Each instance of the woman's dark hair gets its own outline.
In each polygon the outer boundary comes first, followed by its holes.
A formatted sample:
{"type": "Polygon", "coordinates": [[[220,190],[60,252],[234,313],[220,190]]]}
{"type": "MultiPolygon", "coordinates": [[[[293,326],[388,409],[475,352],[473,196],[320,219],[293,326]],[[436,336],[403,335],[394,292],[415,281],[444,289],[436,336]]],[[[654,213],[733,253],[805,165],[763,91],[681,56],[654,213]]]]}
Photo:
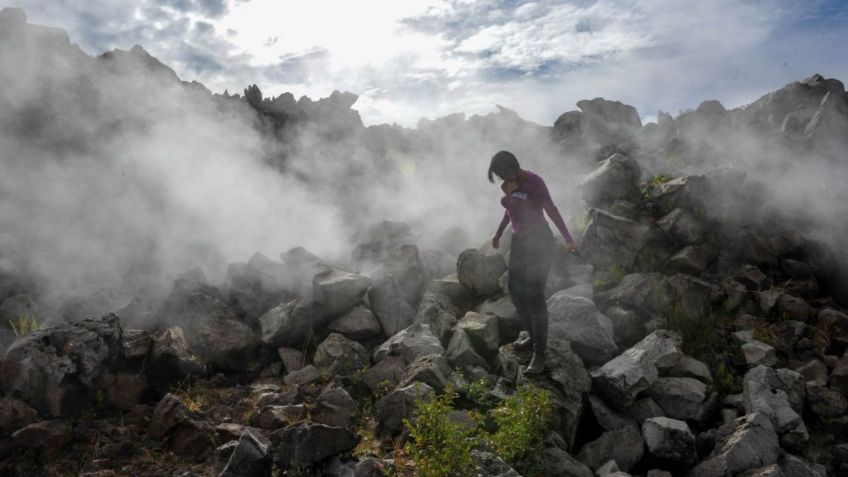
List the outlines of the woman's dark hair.
{"type": "Polygon", "coordinates": [[[490,182],[494,183],[493,173],[502,179],[512,173],[516,173],[520,170],[520,166],[516,157],[511,153],[502,149],[492,157],[488,171],[488,178],[490,182]]]}

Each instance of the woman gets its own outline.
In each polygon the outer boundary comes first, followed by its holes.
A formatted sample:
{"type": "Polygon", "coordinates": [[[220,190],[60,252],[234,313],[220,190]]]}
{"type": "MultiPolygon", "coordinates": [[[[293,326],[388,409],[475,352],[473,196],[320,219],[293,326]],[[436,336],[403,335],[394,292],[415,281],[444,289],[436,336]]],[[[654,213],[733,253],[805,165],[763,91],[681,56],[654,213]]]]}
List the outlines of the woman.
{"type": "Polygon", "coordinates": [[[498,249],[500,238],[508,223],[512,223],[513,234],[510,248],[508,285],[509,293],[525,330],[529,332],[529,339],[520,339],[514,343],[518,349],[534,349],[533,358],[525,370],[525,374],[538,374],[544,371],[548,324],[548,315],[544,292],[555,243],[553,235],[543,215],[543,209],[553,221],[565,240],[565,248],[572,253],[577,253],[577,246],[570,234],[557,208],[553,203],[545,183],[540,176],[521,168],[515,156],[507,151],[500,151],[492,157],[488,173],[488,180],[494,184],[493,174],[498,176],[503,182],[501,187],[505,194],[500,201],[506,210],[492,242],[493,248],[498,249]]]}

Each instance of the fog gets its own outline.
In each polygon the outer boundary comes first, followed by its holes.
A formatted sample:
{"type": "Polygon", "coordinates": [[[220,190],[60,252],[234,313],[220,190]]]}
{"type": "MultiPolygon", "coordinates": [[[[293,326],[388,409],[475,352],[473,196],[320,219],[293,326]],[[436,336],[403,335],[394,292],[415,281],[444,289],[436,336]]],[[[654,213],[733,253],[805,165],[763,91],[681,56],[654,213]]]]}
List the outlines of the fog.
{"type": "MultiPolygon", "coordinates": [[[[501,148],[514,152],[524,167],[543,176],[569,227],[578,234],[583,209],[576,184],[595,159],[586,149],[557,143],[551,127],[524,121],[513,112],[492,106],[492,114],[467,118],[461,114],[435,120],[422,120],[415,129],[384,125],[364,128],[355,110],[329,101],[314,108],[321,114],[280,127],[242,99],[214,95],[199,84],[182,83],[174,72],[139,48],[90,57],[73,45],[61,30],[23,24],[19,14],[7,10],[0,23],[0,163],[0,246],[24,275],[34,278],[39,302],[54,306],[68,296],[102,288],[116,288],[155,301],[168,292],[176,275],[198,267],[214,282],[222,280],[228,263],[245,261],[258,252],[276,260],[280,253],[300,245],[337,266],[350,267],[350,252],[369,226],[385,219],[410,223],[417,246],[453,254],[465,248],[481,246],[491,238],[502,214],[499,188],[485,179],[490,157],[501,148]]],[[[684,131],[675,133],[692,144],[702,144],[700,165],[667,163],[663,147],[642,146],[643,179],[655,174],[700,173],[726,164],[765,184],[766,201],[775,213],[803,224],[809,234],[838,250],[845,226],[845,150],[840,141],[811,152],[734,122],[706,128],[699,119],[684,131]]],[[[838,134],[843,126],[837,123],[829,134],[838,134]]]]}

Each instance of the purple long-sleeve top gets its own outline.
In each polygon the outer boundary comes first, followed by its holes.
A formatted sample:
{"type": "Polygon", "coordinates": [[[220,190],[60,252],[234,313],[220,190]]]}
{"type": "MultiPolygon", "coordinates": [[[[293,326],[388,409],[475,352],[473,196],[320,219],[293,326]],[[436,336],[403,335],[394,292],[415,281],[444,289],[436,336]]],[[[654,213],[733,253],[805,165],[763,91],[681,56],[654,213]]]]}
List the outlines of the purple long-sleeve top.
{"type": "Polygon", "coordinates": [[[506,194],[505,184],[501,186],[505,194],[500,201],[506,210],[496,233],[496,237],[500,238],[508,223],[512,223],[513,233],[524,233],[546,224],[543,211],[551,218],[566,242],[574,242],[557,208],[553,202],[544,180],[534,172],[526,171],[526,178],[513,193],[506,194]]]}

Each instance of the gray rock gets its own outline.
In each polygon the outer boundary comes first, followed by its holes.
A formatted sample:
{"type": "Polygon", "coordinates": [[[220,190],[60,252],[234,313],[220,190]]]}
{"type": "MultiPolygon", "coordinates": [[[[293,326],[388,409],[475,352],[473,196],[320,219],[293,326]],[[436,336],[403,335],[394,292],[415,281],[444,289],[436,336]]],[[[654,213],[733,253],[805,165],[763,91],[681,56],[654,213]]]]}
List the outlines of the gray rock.
{"type": "Polygon", "coordinates": [[[669,353],[664,355],[657,360],[656,365],[660,377],[684,377],[697,379],[705,383],[712,383],[713,379],[710,371],[706,364],[680,352],[678,353],[669,353]]]}
{"type": "Polygon", "coordinates": [[[690,465],[696,461],[697,457],[695,443],[695,437],[688,425],[683,421],[661,417],[647,419],[642,425],[642,434],[649,453],[661,460],[677,464],[690,465]]]}
{"type": "Polygon", "coordinates": [[[814,310],[809,304],[801,298],[786,294],[784,294],[779,297],[777,305],[778,311],[782,319],[799,321],[804,322],[808,321],[812,315],[814,310]]]}
{"type": "Polygon", "coordinates": [[[610,270],[614,269],[630,272],[636,267],[638,258],[652,241],[656,239],[655,233],[649,225],[636,222],[632,220],[617,216],[599,209],[591,209],[589,216],[589,222],[584,234],[581,245],[581,252],[596,270],[610,270]]]}
{"type": "Polygon", "coordinates": [[[11,437],[15,445],[23,449],[39,449],[47,451],[58,451],[71,441],[73,436],[71,427],[65,422],[61,420],[50,420],[37,422],[23,427],[12,434],[11,437]]]}
{"type": "Polygon", "coordinates": [[[320,381],[324,379],[325,374],[328,371],[318,368],[311,364],[309,364],[295,371],[291,371],[284,376],[283,381],[285,384],[302,386],[320,381]]]}
{"type": "Polygon", "coordinates": [[[312,306],[297,299],[274,307],[258,318],[261,329],[261,340],[263,344],[276,348],[285,347],[301,348],[312,333],[312,306]]]}
{"type": "Polygon", "coordinates": [[[497,318],[492,315],[485,315],[473,312],[468,312],[457,324],[457,332],[462,331],[467,335],[478,354],[485,356],[491,356],[496,353],[500,345],[500,338],[497,318]]]}
{"type": "Polygon", "coordinates": [[[391,273],[386,273],[374,277],[368,296],[371,309],[380,322],[385,336],[393,336],[414,322],[415,310],[406,299],[402,287],[396,278],[391,273]]]}
{"type": "Polygon", "coordinates": [[[628,426],[623,428],[603,433],[599,438],[586,444],[577,455],[577,459],[591,468],[598,468],[610,459],[614,460],[624,471],[629,471],[642,457],[644,450],[644,442],[640,431],[634,426],[628,426]]]}
{"type": "Polygon", "coordinates": [[[803,378],[796,372],[786,369],[777,370],[760,365],[747,372],[743,381],[743,402],[746,413],[760,413],[771,421],[773,429],[780,435],[790,431],[803,424],[800,413],[803,408],[804,388],[803,378]]]}
{"type": "Polygon", "coordinates": [[[382,338],[382,328],[380,322],[372,312],[367,308],[363,306],[357,306],[348,312],[337,318],[328,325],[327,330],[331,332],[338,333],[352,340],[362,342],[368,342],[373,340],[382,338]]]}
{"type": "Polygon", "coordinates": [[[631,417],[635,419],[640,426],[647,419],[657,417],[665,417],[665,413],[661,407],[652,399],[649,397],[645,397],[635,401],[631,407],[627,410],[631,417]]]}
{"type": "Polygon", "coordinates": [[[381,395],[396,387],[404,377],[406,370],[406,364],[404,360],[401,356],[387,356],[366,371],[363,375],[363,381],[368,387],[372,394],[381,395]]]}
{"type": "Polygon", "coordinates": [[[224,468],[217,477],[267,477],[271,475],[271,467],[272,461],[270,452],[271,442],[260,433],[248,428],[243,431],[224,468]]]}
{"type": "Polygon", "coordinates": [[[408,386],[394,390],[376,402],[374,406],[374,415],[376,422],[378,435],[387,435],[396,436],[405,430],[404,419],[413,420],[416,401],[431,399],[434,393],[434,389],[423,383],[415,383],[408,386]]]}
{"type": "Polygon", "coordinates": [[[801,375],[805,381],[813,381],[822,386],[827,385],[828,379],[828,373],[827,366],[822,362],[816,359],[813,359],[805,364],[794,369],[801,375]]]}
{"type": "Polygon", "coordinates": [[[617,306],[612,306],[606,310],[604,314],[609,318],[613,325],[613,336],[617,346],[621,349],[625,349],[633,345],[643,338],[647,333],[645,329],[645,323],[647,320],[633,311],[617,306]]]}
{"type": "Polygon", "coordinates": [[[56,325],[41,329],[17,340],[8,350],[0,366],[0,381],[5,394],[20,398],[44,415],[56,417],[72,415],[83,408],[103,386],[105,380],[114,370],[122,354],[121,329],[116,315],[108,315],[99,320],[85,320],[73,323],[61,322],[56,325]]]}
{"type": "Polygon", "coordinates": [[[302,352],[296,349],[285,347],[280,347],[277,351],[283,365],[284,371],[287,374],[302,369],[305,364],[305,358],[302,352]]]}
{"type": "Polygon", "coordinates": [[[699,275],[705,271],[713,257],[712,249],[706,246],[700,246],[688,245],[676,252],[669,258],[667,268],[671,271],[694,275],[699,275]]]}
{"type": "Polygon", "coordinates": [[[762,415],[754,413],[746,415],[720,427],[717,434],[715,447],[709,458],[696,466],[691,470],[692,475],[708,477],[717,476],[736,475],[745,471],[773,464],[777,461],[779,453],[778,437],[773,428],[769,419],[762,415]]]}
{"type": "Polygon", "coordinates": [[[258,342],[252,329],[240,320],[238,316],[218,295],[216,289],[205,286],[201,289],[181,288],[178,279],[177,285],[160,310],[159,315],[165,322],[174,323],[182,327],[188,344],[191,350],[202,362],[230,371],[245,371],[256,353],[258,342]]]}
{"type": "Polygon", "coordinates": [[[467,370],[476,367],[482,368],[488,371],[489,366],[485,359],[480,356],[474,349],[472,342],[465,330],[457,329],[451,338],[446,353],[448,360],[453,366],[462,368],[467,370]]]}
{"type": "Polygon", "coordinates": [[[707,386],[700,381],[690,378],[661,378],[656,379],[647,392],[663,410],[666,416],[676,419],[700,422],[706,417],[708,401],[707,386]]]}
{"type": "Polygon", "coordinates": [[[331,269],[317,274],[313,279],[313,301],[318,305],[325,316],[337,316],[349,311],[359,303],[371,284],[371,279],[361,275],[344,271],[331,269]]]}
{"type": "Polygon", "coordinates": [[[373,362],[379,362],[390,353],[403,357],[406,363],[410,363],[420,356],[433,353],[443,354],[445,350],[437,337],[432,333],[429,325],[425,324],[414,324],[392,336],[374,351],[373,362]]]}
{"type": "Polygon", "coordinates": [[[678,313],[682,313],[683,317],[690,320],[697,320],[709,315],[711,311],[711,298],[717,292],[711,284],[703,280],[684,274],[677,274],[668,279],[668,284],[672,294],[675,309],[678,313]]]}
{"type": "Polygon", "coordinates": [[[391,276],[401,291],[405,300],[414,308],[419,303],[427,283],[426,273],[420,259],[418,247],[410,244],[404,244],[392,250],[381,265],[373,272],[373,276],[391,276]]]}
{"type": "Polygon", "coordinates": [[[775,350],[773,347],[765,343],[752,339],[751,341],[743,344],[741,348],[746,362],[748,366],[753,367],[758,365],[771,366],[777,365],[777,360],[775,350]]]}
{"type": "Polygon", "coordinates": [[[592,412],[600,426],[604,429],[608,431],[619,429],[628,426],[635,426],[636,424],[633,418],[620,413],[606,405],[602,399],[594,395],[590,395],[588,399],[592,412]]]}
{"type": "Polygon", "coordinates": [[[474,294],[481,296],[489,295],[500,291],[499,279],[506,270],[506,265],[503,258],[500,254],[484,255],[477,249],[466,249],[459,255],[457,263],[457,272],[458,280],[469,290],[474,294]]]}
{"type": "Polygon", "coordinates": [[[844,415],[848,409],[848,400],[841,394],[833,390],[816,383],[813,381],[806,382],[806,391],[809,408],[823,420],[833,419],[844,415]]]}
{"type": "Polygon", "coordinates": [[[516,309],[509,296],[504,296],[494,300],[487,300],[480,305],[477,310],[480,314],[489,315],[494,315],[498,321],[499,336],[502,344],[514,341],[518,336],[522,328],[522,324],[516,309]]]}
{"type": "Polygon", "coordinates": [[[848,315],[845,314],[836,310],[827,308],[819,311],[817,315],[817,322],[821,325],[833,330],[842,335],[848,335],[848,315]]]}
{"type": "Polygon", "coordinates": [[[543,461],[545,476],[555,477],[593,477],[593,473],[591,469],[581,462],[571,456],[565,450],[555,447],[549,447],[544,450],[543,461]]]}
{"type": "Polygon", "coordinates": [[[179,398],[172,394],[167,393],[159,402],[154,410],[148,429],[148,436],[153,439],[157,440],[162,439],[169,434],[180,424],[186,421],[190,418],[190,414],[186,406],[179,398]]]}
{"type": "Polygon", "coordinates": [[[405,387],[417,382],[425,383],[431,387],[438,393],[442,393],[449,384],[455,384],[453,377],[453,371],[445,357],[439,354],[432,354],[419,357],[408,366],[400,382],[400,386],[405,387]]]}
{"type": "Polygon", "coordinates": [[[203,374],[203,369],[198,358],[192,354],[181,328],[177,327],[171,327],[153,334],[149,362],[147,369],[151,387],[164,393],[172,386],[181,382],[190,375],[198,376],[203,374]]]}
{"type": "Polygon", "coordinates": [[[590,365],[600,365],[608,361],[618,353],[618,349],[615,343],[613,335],[613,325],[609,318],[597,311],[593,302],[585,298],[568,295],[566,290],[553,295],[547,302],[549,313],[549,334],[562,334],[571,344],[572,348],[584,362],[590,365]]]}
{"type": "Polygon", "coordinates": [[[641,201],[641,193],[639,187],[639,180],[642,173],[638,163],[632,158],[619,154],[615,154],[600,162],[593,171],[582,178],[579,185],[584,200],[592,207],[597,207],[611,204],[614,200],[621,199],[636,202],[641,201]]]}
{"type": "Polygon", "coordinates": [[[830,383],[829,387],[834,390],[841,393],[844,396],[848,396],[848,349],[842,356],[842,357],[837,360],[833,367],[830,378],[830,383]]]}
{"type": "Polygon", "coordinates": [[[367,349],[359,343],[336,333],[331,333],[317,348],[313,360],[315,366],[324,368],[333,367],[333,372],[340,375],[348,376],[360,371],[363,371],[370,367],[370,355],[367,349]]]}
{"type": "Polygon", "coordinates": [[[659,377],[656,367],[657,360],[666,354],[678,352],[681,341],[679,336],[669,330],[657,330],[646,337],[641,341],[592,373],[592,380],[597,390],[607,403],[618,409],[626,409],[633,403],[640,393],[650,388],[659,377]]]}
{"type": "Polygon", "coordinates": [[[471,451],[471,456],[478,468],[478,475],[482,477],[521,477],[518,473],[498,456],[489,452],[480,451],[475,449],[471,451]]]}
{"type": "Polygon", "coordinates": [[[308,422],[304,422],[278,431],[275,435],[279,442],[274,455],[276,465],[282,469],[300,468],[309,466],[331,456],[354,449],[358,442],[357,436],[345,428],[334,427],[308,422]]]}
{"type": "Polygon", "coordinates": [[[338,387],[328,389],[324,391],[319,395],[310,411],[310,416],[313,421],[333,427],[340,427],[350,429],[354,429],[355,419],[359,413],[358,404],[343,388],[338,387]]]}
{"type": "Polygon", "coordinates": [[[615,306],[624,307],[646,317],[655,314],[666,315],[672,311],[671,294],[667,277],[657,273],[637,273],[624,276],[618,285],[611,289],[602,292],[596,293],[594,302],[603,310],[615,306]]]}
{"type": "Polygon", "coordinates": [[[705,228],[701,220],[697,218],[694,214],[685,209],[677,208],[668,213],[657,221],[657,226],[669,235],[672,240],[681,245],[695,245],[701,242],[705,234],[705,228]]]}
{"type": "Polygon", "coordinates": [[[425,292],[423,296],[414,321],[415,323],[428,324],[443,345],[447,345],[453,328],[456,324],[459,311],[447,295],[430,292],[425,292]]]}
{"type": "Polygon", "coordinates": [[[30,424],[36,423],[39,419],[38,412],[22,401],[11,397],[0,398],[0,435],[8,435],[30,424]]]}
{"type": "Polygon", "coordinates": [[[284,404],[282,405],[268,405],[260,407],[250,416],[250,424],[258,428],[273,431],[284,427],[288,425],[302,421],[306,419],[308,415],[308,411],[305,405],[301,404],[284,404]]]}
{"type": "Polygon", "coordinates": [[[764,289],[768,282],[768,277],[759,269],[753,265],[747,264],[742,267],[739,271],[738,270],[733,278],[748,289],[756,291],[764,289]]]}

